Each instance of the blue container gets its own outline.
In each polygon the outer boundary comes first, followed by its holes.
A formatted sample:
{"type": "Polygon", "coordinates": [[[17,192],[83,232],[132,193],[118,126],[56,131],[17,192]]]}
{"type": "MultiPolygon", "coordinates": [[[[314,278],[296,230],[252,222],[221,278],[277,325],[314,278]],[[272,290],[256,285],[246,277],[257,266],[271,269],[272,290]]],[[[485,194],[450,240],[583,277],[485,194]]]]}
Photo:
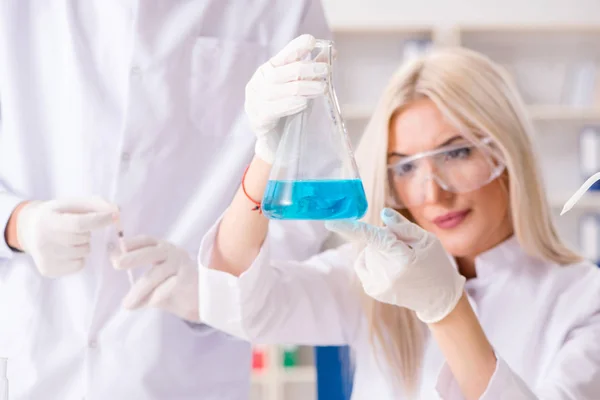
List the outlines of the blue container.
{"type": "Polygon", "coordinates": [[[367,203],[361,179],[347,179],[345,180],[287,180],[269,180],[262,203],[262,212],[269,218],[274,219],[297,220],[322,220],[345,219],[359,219],[364,215],[367,209],[367,203]]]}

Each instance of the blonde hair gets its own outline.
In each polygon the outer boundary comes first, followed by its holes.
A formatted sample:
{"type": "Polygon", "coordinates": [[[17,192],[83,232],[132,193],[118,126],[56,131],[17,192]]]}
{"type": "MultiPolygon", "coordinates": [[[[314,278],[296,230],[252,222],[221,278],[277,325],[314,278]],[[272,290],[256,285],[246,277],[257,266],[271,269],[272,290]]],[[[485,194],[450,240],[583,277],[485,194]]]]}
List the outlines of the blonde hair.
{"type": "MultiPolygon", "coordinates": [[[[508,177],[511,215],[515,236],[525,252],[532,256],[562,265],[578,262],[582,258],[561,242],[554,226],[532,143],[533,126],[528,117],[524,103],[511,80],[503,69],[481,54],[462,48],[449,48],[436,50],[403,66],[396,72],[387,86],[366,129],[355,154],[367,196],[369,208],[364,218],[365,222],[381,226],[380,213],[386,205],[388,187],[386,166],[389,128],[393,115],[414,101],[423,98],[432,100],[445,118],[467,136],[469,132],[479,132],[490,137],[494,143],[497,154],[505,164],[508,177]]],[[[407,393],[414,393],[418,384],[425,340],[424,327],[410,310],[377,302],[365,295],[365,307],[370,326],[372,346],[382,346],[387,361],[401,381],[407,393]]]]}

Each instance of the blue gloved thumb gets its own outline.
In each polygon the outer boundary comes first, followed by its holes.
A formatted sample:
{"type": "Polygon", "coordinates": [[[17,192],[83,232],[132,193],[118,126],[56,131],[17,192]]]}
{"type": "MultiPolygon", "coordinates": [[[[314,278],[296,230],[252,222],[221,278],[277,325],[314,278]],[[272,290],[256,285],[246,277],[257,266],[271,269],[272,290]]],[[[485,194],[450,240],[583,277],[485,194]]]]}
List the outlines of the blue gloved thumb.
{"type": "Polygon", "coordinates": [[[345,239],[351,241],[363,241],[365,238],[364,228],[362,230],[361,223],[357,221],[347,220],[331,220],[325,222],[325,227],[329,230],[340,235],[345,239]]]}

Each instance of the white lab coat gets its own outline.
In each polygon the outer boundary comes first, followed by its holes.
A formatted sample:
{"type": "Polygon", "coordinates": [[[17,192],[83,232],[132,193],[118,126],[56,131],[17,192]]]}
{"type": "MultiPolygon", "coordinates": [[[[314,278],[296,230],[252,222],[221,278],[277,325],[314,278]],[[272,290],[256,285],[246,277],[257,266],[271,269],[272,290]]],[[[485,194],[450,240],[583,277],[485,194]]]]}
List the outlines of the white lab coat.
{"type": "MultiPolygon", "coordinates": [[[[19,0],[0,3],[0,222],[3,228],[15,205],[23,199],[44,199],[97,195],[119,204],[126,236],[145,234],[172,241],[186,249],[194,259],[202,236],[229,203],[238,186],[244,169],[253,155],[254,135],[249,131],[243,110],[244,88],[256,68],[302,32],[328,38],[329,33],[319,1],[233,0],[162,1],[122,0],[41,1],[19,0]]],[[[108,229],[93,236],[92,253],[83,272],[55,280],[42,278],[27,255],[15,254],[0,240],[0,356],[7,357],[12,400],[123,400],[244,399],[248,396],[251,352],[248,344],[202,325],[193,327],[174,316],[158,310],[124,311],[119,305],[129,288],[127,275],[112,269],[107,254],[115,248],[115,233],[108,229]]],[[[300,230],[285,236],[280,229],[272,235],[282,243],[277,249],[296,259],[318,252],[325,230],[305,223],[300,230]]]]}
{"type": "MultiPolygon", "coordinates": [[[[482,400],[597,400],[600,396],[600,269],[586,262],[569,266],[558,266],[527,256],[514,237],[478,257],[476,261],[477,278],[466,281],[466,293],[498,357],[496,370],[482,400]]],[[[351,244],[318,255],[305,262],[278,261],[271,251],[273,244],[268,238],[253,264],[239,278],[207,267],[216,232],[216,224],[204,238],[199,254],[201,319],[210,325],[254,342],[326,345],[350,345],[354,353],[356,367],[352,400],[400,400],[408,398],[394,383],[393,373],[385,363],[385,355],[371,347],[368,329],[355,279],[351,244]]],[[[428,338],[423,364],[419,399],[436,399],[457,400],[463,397],[435,341],[428,338]]]]}

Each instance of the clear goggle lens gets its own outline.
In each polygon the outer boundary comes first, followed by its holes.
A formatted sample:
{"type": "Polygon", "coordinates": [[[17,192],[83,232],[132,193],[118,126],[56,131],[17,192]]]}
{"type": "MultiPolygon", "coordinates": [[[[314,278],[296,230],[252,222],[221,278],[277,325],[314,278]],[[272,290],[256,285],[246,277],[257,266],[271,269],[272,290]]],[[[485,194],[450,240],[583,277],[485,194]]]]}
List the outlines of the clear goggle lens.
{"type": "Polygon", "coordinates": [[[427,193],[432,184],[436,184],[443,190],[456,193],[464,193],[476,190],[484,186],[499,176],[505,170],[505,165],[496,157],[492,153],[486,145],[490,143],[491,139],[485,139],[477,144],[467,141],[408,157],[388,167],[388,176],[390,199],[391,206],[398,208],[414,207],[424,204],[428,197],[427,193]]]}

